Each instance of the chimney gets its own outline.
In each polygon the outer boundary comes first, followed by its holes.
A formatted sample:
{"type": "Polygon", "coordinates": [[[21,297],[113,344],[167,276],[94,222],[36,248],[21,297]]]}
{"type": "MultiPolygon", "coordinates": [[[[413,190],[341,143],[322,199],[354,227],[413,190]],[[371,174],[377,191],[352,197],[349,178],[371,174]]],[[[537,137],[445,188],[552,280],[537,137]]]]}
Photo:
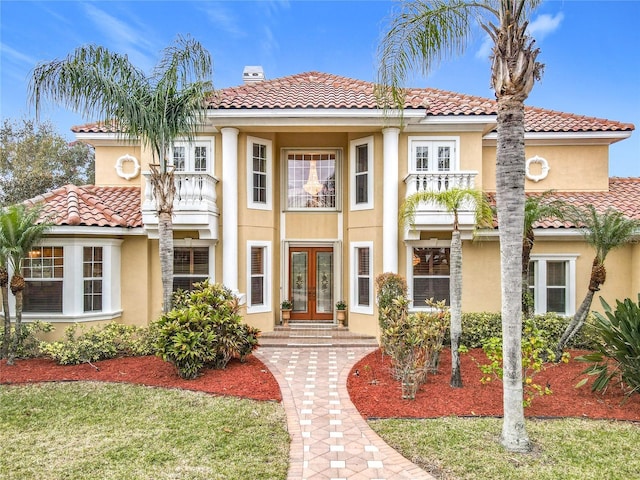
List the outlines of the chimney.
{"type": "Polygon", "coordinates": [[[244,84],[251,84],[260,82],[265,80],[264,70],[262,66],[245,66],[243,73],[243,78],[244,84]]]}

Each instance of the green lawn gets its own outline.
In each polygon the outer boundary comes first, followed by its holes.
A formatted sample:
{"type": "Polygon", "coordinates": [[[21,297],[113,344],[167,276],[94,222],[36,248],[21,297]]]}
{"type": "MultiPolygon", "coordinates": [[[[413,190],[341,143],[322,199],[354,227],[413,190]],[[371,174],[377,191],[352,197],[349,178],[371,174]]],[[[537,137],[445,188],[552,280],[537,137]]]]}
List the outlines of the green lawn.
{"type": "Polygon", "coordinates": [[[534,479],[539,480],[627,480],[640,478],[640,425],[626,422],[584,420],[580,419],[545,420],[527,420],[527,431],[535,446],[531,454],[515,454],[507,452],[500,446],[498,438],[501,430],[501,419],[483,418],[473,419],[449,417],[435,420],[376,420],[368,423],[389,444],[411,460],[440,479],[479,480],[497,479],[504,480],[534,479]]]}
{"type": "Polygon", "coordinates": [[[0,386],[0,478],[21,480],[154,479],[285,479],[287,475],[289,446],[284,409],[276,403],[217,397],[195,392],[161,389],[130,385],[82,382],[38,384],[25,386],[0,386]]]}

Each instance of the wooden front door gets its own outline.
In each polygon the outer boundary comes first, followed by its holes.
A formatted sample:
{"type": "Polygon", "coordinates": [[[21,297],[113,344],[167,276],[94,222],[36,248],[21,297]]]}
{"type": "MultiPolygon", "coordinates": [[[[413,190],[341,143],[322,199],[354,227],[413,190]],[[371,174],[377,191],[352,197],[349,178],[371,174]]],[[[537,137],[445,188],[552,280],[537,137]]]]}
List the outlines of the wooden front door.
{"type": "Polygon", "coordinates": [[[333,277],[333,247],[292,247],[289,251],[289,297],[293,304],[291,315],[291,320],[309,320],[313,321],[333,319],[333,292],[334,288],[333,277]]]}

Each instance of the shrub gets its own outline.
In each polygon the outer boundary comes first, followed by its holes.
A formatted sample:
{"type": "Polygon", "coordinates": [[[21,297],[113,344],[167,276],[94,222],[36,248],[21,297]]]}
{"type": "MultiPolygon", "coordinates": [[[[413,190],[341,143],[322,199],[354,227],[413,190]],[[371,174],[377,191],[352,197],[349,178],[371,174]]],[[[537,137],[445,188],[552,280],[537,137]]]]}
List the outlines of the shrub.
{"type": "MultiPolygon", "coordinates": [[[[541,386],[533,381],[535,375],[544,369],[546,359],[554,360],[554,354],[547,340],[543,331],[537,328],[533,320],[528,319],[523,322],[522,355],[522,372],[524,396],[523,403],[525,407],[530,406],[535,396],[551,395],[552,391],[549,386],[541,386]]],[[[494,378],[502,380],[503,374],[502,337],[491,337],[484,340],[482,348],[490,363],[478,365],[484,375],[481,380],[482,384],[489,382],[494,378]]],[[[561,360],[567,363],[569,354],[564,354],[561,360]]]]}
{"type": "Polygon", "coordinates": [[[225,368],[231,358],[236,357],[243,361],[258,345],[259,330],[241,323],[238,300],[229,289],[219,284],[211,284],[207,281],[195,285],[191,292],[180,292],[174,298],[174,308],[155,322],[157,355],[174,365],[182,378],[189,379],[196,378],[204,367],[220,369],[225,368]]]}
{"type": "Polygon", "coordinates": [[[407,287],[406,280],[400,275],[393,273],[384,273],[376,276],[376,285],[379,323],[381,334],[381,346],[384,352],[387,348],[387,338],[384,332],[387,330],[389,322],[396,323],[399,321],[399,317],[407,314],[409,301],[407,297],[407,287]]]}
{"type": "Polygon", "coordinates": [[[62,365],[68,365],[93,362],[117,357],[150,355],[153,351],[148,330],[144,328],[112,322],[101,327],[93,326],[87,329],[84,325],[80,326],[76,324],[69,326],[65,331],[65,337],[63,341],[49,342],[41,342],[40,349],[43,354],[51,357],[62,365]]]}
{"type": "MultiPolygon", "coordinates": [[[[640,392],[640,293],[637,304],[628,298],[621,302],[617,299],[615,312],[601,297],[600,300],[604,308],[605,315],[595,313],[596,322],[595,328],[599,341],[596,352],[576,358],[579,360],[592,363],[592,365],[583,372],[596,377],[592,385],[592,391],[606,391],[609,385],[613,381],[626,387],[629,395],[635,392],[640,392]]],[[[577,386],[583,385],[587,380],[583,380],[577,386]]]]}
{"type": "MultiPolygon", "coordinates": [[[[33,322],[26,322],[21,324],[20,336],[16,353],[16,358],[33,358],[42,355],[40,347],[41,341],[36,337],[40,333],[47,333],[55,330],[51,323],[40,321],[35,321],[33,322]]],[[[0,338],[3,338],[4,334],[4,325],[0,325],[0,338]]]]}

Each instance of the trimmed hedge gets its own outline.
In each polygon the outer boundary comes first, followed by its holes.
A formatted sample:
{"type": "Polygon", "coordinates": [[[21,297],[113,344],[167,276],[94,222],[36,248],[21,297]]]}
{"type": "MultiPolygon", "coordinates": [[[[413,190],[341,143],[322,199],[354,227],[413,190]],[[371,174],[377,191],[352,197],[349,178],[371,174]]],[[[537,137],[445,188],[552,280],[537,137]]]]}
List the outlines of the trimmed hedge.
{"type": "MultiPolygon", "coordinates": [[[[483,340],[493,337],[501,337],[501,313],[479,312],[475,313],[462,313],[462,331],[461,344],[468,348],[482,348],[483,340]]],[[[554,313],[548,313],[543,315],[536,315],[533,319],[535,326],[540,332],[549,348],[555,346],[570,321],[570,317],[564,317],[554,313]]],[[[598,343],[594,326],[596,321],[591,313],[583,328],[569,343],[568,348],[594,350],[598,343]]]]}

